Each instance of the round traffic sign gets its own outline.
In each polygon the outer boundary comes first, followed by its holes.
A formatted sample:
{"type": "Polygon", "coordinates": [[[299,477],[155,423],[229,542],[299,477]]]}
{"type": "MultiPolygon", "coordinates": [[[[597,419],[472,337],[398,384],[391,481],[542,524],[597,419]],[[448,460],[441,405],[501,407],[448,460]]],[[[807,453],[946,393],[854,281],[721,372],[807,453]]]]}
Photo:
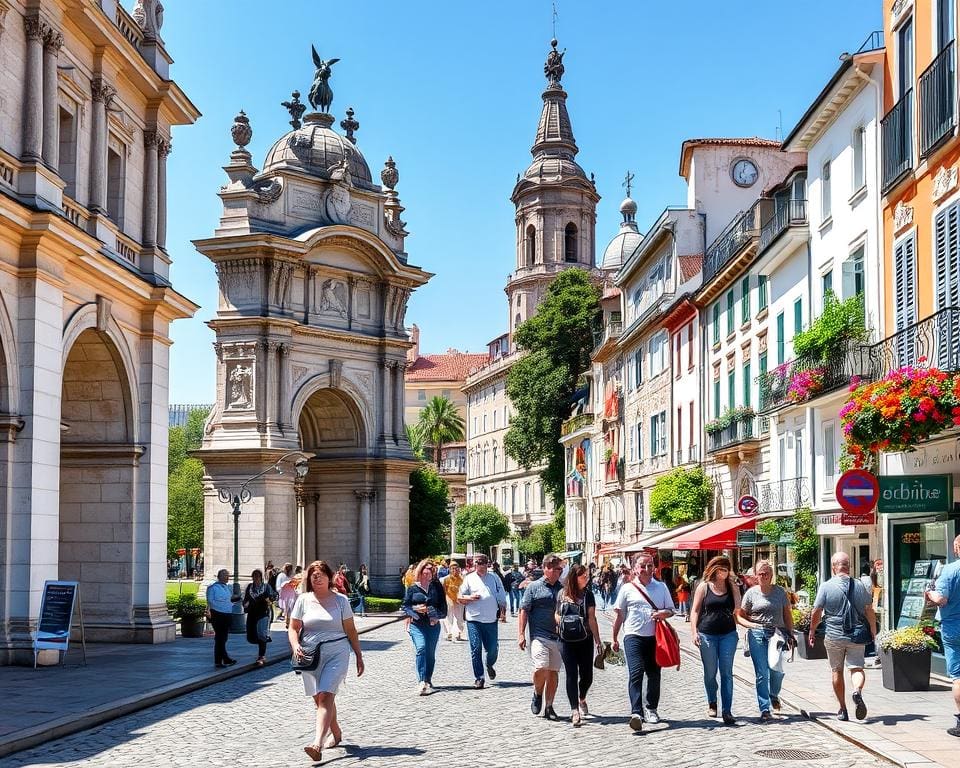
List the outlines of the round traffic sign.
{"type": "Polygon", "coordinates": [[[877,479],[873,474],[862,469],[852,469],[843,473],[838,480],[835,489],[837,501],[842,509],[850,513],[861,513],[870,511],[876,506],[879,496],[879,484],[877,479]]]}
{"type": "Polygon", "coordinates": [[[756,497],[749,495],[742,495],[737,502],[737,508],[740,515],[743,516],[751,517],[757,514],[759,510],[759,503],[756,497]]]}

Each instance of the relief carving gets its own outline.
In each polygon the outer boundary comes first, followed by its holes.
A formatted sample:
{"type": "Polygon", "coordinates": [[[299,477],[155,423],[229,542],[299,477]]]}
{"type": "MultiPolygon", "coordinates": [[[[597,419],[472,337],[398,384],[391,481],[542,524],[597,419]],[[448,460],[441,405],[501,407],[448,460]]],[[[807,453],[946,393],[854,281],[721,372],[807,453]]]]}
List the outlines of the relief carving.
{"type": "Polygon", "coordinates": [[[343,365],[342,361],[335,359],[329,359],[329,372],[330,388],[339,389],[341,385],[343,365]]]}
{"type": "Polygon", "coordinates": [[[897,203],[894,212],[894,231],[898,232],[910,226],[913,222],[913,218],[914,212],[913,207],[905,205],[902,200],[897,203]]]}
{"type": "Polygon", "coordinates": [[[320,292],[320,303],[319,312],[330,314],[335,314],[345,319],[347,318],[347,291],[345,282],[331,278],[323,281],[320,292]]]}
{"type": "Polygon", "coordinates": [[[294,365],[292,368],[292,376],[293,384],[295,385],[305,378],[309,370],[306,366],[294,365]]]}
{"type": "Polygon", "coordinates": [[[228,395],[227,406],[228,410],[248,410],[252,408],[253,379],[253,369],[251,365],[246,365],[242,362],[230,365],[228,376],[228,395]]]}
{"type": "Polygon", "coordinates": [[[375,213],[373,207],[367,205],[357,204],[352,209],[350,216],[350,222],[358,226],[372,229],[374,226],[374,219],[375,213]]]}

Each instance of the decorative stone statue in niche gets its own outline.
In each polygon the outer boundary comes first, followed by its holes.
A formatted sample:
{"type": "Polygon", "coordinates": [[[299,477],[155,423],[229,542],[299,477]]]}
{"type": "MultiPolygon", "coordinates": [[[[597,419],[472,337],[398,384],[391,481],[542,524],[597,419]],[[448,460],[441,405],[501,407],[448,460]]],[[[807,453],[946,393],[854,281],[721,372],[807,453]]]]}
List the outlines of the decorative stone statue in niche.
{"type": "Polygon", "coordinates": [[[321,301],[320,310],[323,312],[331,312],[339,315],[344,318],[347,318],[346,295],[345,285],[340,281],[332,279],[326,279],[321,286],[321,301]]]}
{"type": "Polygon", "coordinates": [[[229,375],[229,394],[228,409],[246,409],[252,407],[252,367],[241,364],[234,366],[229,375]]]}

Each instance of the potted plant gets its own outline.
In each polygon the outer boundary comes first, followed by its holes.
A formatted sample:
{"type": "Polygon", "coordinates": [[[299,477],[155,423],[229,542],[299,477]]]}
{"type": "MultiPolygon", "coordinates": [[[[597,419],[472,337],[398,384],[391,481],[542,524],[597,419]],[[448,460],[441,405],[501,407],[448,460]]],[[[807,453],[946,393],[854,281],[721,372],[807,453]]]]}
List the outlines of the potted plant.
{"type": "Polygon", "coordinates": [[[823,643],[824,631],[822,623],[816,633],[813,646],[809,646],[809,632],[811,624],[812,608],[809,604],[792,609],[793,622],[797,641],[797,650],[802,659],[824,659],[828,657],[823,643]]]}
{"type": "Polygon", "coordinates": [[[187,638],[199,638],[203,636],[206,611],[206,604],[200,601],[194,593],[182,593],[172,603],[172,618],[180,620],[181,636],[187,638]]]}
{"type": "Polygon", "coordinates": [[[931,652],[939,647],[933,635],[935,629],[927,622],[917,625],[882,631],[877,635],[876,644],[881,656],[882,680],[884,688],[895,691],[928,691],[931,663],[931,652]]]}

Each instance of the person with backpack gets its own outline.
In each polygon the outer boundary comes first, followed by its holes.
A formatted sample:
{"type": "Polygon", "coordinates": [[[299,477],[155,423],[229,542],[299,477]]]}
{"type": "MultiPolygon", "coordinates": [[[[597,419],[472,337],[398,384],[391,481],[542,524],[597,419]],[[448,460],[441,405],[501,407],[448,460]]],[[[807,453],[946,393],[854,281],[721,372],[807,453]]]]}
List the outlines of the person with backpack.
{"type": "Polygon", "coordinates": [[[521,651],[526,649],[526,630],[529,622],[531,641],[531,654],[534,666],[533,678],[534,690],[531,705],[531,712],[538,716],[542,709],[544,718],[555,721],[559,719],[552,705],[558,685],[560,668],[562,663],[556,622],[557,596],[563,587],[558,578],[564,567],[561,558],[552,554],[543,559],[543,576],[529,584],[522,598],[518,623],[518,645],[521,651]]]}
{"type": "Polygon", "coordinates": [[[586,696],[593,680],[593,670],[594,648],[598,654],[602,648],[596,617],[596,603],[594,595],[589,587],[590,574],[587,568],[581,564],[574,564],[569,567],[567,577],[558,598],[556,616],[560,645],[561,657],[565,672],[566,691],[571,709],[571,722],[574,727],[580,727],[583,718],[589,714],[586,696]]]}

